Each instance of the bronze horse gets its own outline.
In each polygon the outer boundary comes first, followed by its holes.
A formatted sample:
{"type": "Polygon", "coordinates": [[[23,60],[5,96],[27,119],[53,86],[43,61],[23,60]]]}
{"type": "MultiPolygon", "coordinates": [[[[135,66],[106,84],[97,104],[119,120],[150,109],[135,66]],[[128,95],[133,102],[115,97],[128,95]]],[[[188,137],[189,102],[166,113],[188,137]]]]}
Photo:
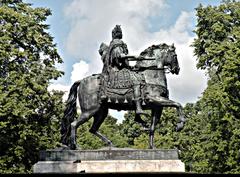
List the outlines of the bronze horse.
{"type": "MultiPolygon", "coordinates": [[[[62,121],[61,130],[62,137],[61,138],[61,142],[72,149],[76,149],[76,132],[78,127],[86,122],[93,117],[94,119],[92,126],[89,131],[98,137],[103,141],[110,146],[112,146],[112,142],[106,137],[99,132],[98,133],[99,128],[107,116],[108,112],[108,109],[125,110],[135,110],[135,106],[131,96],[120,95],[116,98],[101,100],[101,94],[100,90],[103,85],[101,85],[103,77],[101,74],[96,74],[75,82],[71,87],[66,107],[62,121]],[[81,111],[81,114],[79,118],[75,120],[76,112],[76,104],[77,94],[78,94],[81,111]]],[[[143,99],[144,104],[142,106],[144,110],[151,110],[151,124],[149,128],[149,148],[154,149],[154,136],[155,126],[159,121],[162,113],[163,107],[174,107],[177,109],[179,116],[176,129],[178,130],[182,129],[185,121],[183,114],[182,107],[179,103],[169,100],[168,95],[167,83],[165,73],[167,68],[172,74],[178,74],[180,69],[178,63],[177,56],[175,52],[175,47],[171,45],[164,44],[154,45],[144,50],[140,55],[141,60],[136,62],[135,69],[138,72],[143,74],[145,79],[146,85],[142,87],[143,99]],[[154,60],[147,60],[147,58],[154,58],[154,60]]],[[[136,115],[135,120],[145,126],[146,124],[139,115],[136,115]]]]}

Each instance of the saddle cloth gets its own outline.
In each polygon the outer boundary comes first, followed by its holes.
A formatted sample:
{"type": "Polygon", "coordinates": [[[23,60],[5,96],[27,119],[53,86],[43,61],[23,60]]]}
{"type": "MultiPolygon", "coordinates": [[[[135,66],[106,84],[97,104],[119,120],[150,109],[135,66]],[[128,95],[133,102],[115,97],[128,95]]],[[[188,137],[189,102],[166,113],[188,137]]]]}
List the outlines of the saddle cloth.
{"type": "Polygon", "coordinates": [[[123,68],[123,69],[115,71],[113,70],[111,70],[109,75],[104,75],[104,76],[102,80],[102,91],[104,91],[104,94],[109,97],[118,95],[121,96],[128,94],[133,94],[133,88],[135,84],[141,85],[145,82],[144,77],[142,74],[137,73],[125,68],[123,68]]]}

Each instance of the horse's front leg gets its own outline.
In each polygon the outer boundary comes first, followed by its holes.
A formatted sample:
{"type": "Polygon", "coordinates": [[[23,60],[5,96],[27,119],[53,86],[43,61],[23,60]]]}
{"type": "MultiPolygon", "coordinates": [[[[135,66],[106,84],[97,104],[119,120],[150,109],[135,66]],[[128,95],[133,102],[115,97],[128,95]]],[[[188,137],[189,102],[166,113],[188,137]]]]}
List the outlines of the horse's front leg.
{"type": "Polygon", "coordinates": [[[183,109],[180,103],[174,103],[176,104],[176,108],[178,112],[178,117],[179,115],[178,122],[176,127],[176,131],[179,131],[183,129],[184,125],[184,124],[186,121],[186,119],[184,117],[183,109]]]}
{"type": "Polygon", "coordinates": [[[144,130],[148,131],[149,129],[149,127],[148,127],[146,122],[143,120],[142,120],[140,115],[139,114],[135,114],[135,118],[134,121],[135,121],[141,125],[144,129],[144,130]]]}
{"type": "Polygon", "coordinates": [[[154,136],[155,126],[153,122],[155,122],[155,116],[152,115],[152,119],[150,128],[149,133],[149,149],[154,149],[155,148],[154,145],[154,136]]]}
{"type": "Polygon", "coordinates": [[[182,108],[181,104],[176,102],[163,97],[161,97],[157,99],[153,97],[149,97],[150,100],[155,104],[160,105],[158,106],[171,107],[175,107],[177,109],[178,113],[179,116],[178,121],[176,128],[177,131],[181,130],[183,127],[186,120],[185,120],[183,112],[183,108],[182,108]]]}
{"type": "Polygon", "coordinates": [[[162,107],[157,110],[152,110],[152,117],[149,133],[149,149],[155,149],[154,142],[154,136],[155,128],[160,119],[160,118],[162,111],[162,107]]]}

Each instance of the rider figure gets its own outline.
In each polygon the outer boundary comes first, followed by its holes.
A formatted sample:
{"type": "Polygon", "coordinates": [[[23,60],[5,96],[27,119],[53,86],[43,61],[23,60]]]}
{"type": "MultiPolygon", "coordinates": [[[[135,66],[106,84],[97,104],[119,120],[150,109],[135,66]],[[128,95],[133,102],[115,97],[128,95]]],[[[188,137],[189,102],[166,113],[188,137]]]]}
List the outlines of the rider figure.
{"type": "Polygon", "coordinates": [[[100,48],[98,51],[101,56],[101,59],[103,63],[103,67],[102,72],[105,76],[106,75],[108,70],[109,64],[108,59],[107,61],[108,48],[109,48],[105,43],[101,43],[100,48]]]}
{"type": "MultiPolygon", "coordinates": [[[[104,59],[108,66],[104,67],[107,68],[107,73],[111,76],[111,72],[116,72],[124,68],[129,69],[133,68],[129,65],[129,61],[127,60],[128,54],[128,50],[127,46],[122,40],[122,31],[120,25],[116,25],[114,29],[112,31],[112,40],[109,45],[108,50],[104,50],[102,51],[107,51],[108,55],[104,56],[104,52],[102,52],[102,59],[103,61],[104,59]]],[[[134,100],[136,105],[136,114],[147,114],[142,110],[141,103],[142,100],[141,95],[141,81],[140,81],[134,76],[135,77],[133,81],[134,96],[134,100]]],[[[104,48],[104,45],[102,45],[102,48],[104,48]]],[[[103,67],[104,72],[106,71],[103,67]]],[[[132,74],[135,75],[137,74],[132,74]]]]}

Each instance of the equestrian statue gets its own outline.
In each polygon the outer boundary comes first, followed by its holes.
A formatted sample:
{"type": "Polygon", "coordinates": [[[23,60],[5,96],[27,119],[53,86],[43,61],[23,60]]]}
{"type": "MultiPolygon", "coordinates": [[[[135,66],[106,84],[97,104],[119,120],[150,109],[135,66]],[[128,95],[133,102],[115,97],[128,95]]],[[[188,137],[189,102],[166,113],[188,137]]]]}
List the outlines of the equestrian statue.
{"type": "Polygon", "coordinates": [[[127,46],[122,39],[122,31],[120,25],[116,25],[112,31],[112,40],[109,45],[101,42],[99,53],[103,62],[103,69],[101,74],[94,74],[76,82],[72,85],[70,91],[61,124],[61,143],[71,149],[77,149],[76,136],[77,128],[92,118],[94,119],[91,127],[89,131],[98,137],[109,146],[113,146],[112,142],[105,136],[98,131],[100,126],[108,115],[108,109],[123,110],[131,110],[135,111],[135,121],[141,124],[146,128],[146,122],[141,119],[141,115],[146,114],[143,110],[151,110],[151,124],[149,128],[149,148],[154,149],[154,133],[156,124],[160,121],[161,114],[164,107],[175,107],[178,112],[178,122],[176,128],[177,132],[183,128],[185,120],[181,104],[169,99],[169,93],[167,87],[166,71],[168,70],[173,74],[179,74],[180,70],[174,45],[168,45],[164,43],[157,45],[153,45],[141,52],[139,56],[129,55],[127,46]],[[79,100],[81,111],[80,117],[76,119],[76,104],[77,96],[79,100]],[[136,65],[132,66],[128,63],[131,61],[136,61],[136,65]]]}

